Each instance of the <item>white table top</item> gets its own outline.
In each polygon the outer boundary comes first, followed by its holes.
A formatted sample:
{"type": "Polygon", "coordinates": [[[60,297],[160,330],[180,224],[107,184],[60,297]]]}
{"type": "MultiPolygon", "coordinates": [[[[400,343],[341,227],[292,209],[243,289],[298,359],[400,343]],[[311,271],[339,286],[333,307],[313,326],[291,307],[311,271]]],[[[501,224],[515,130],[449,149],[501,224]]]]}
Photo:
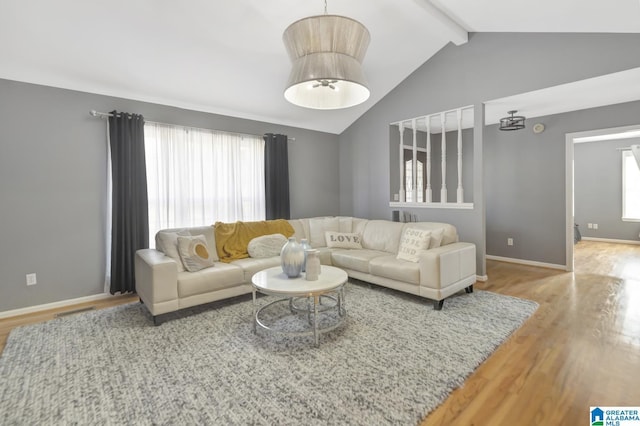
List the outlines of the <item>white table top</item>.
{"type": "Polygon", "coordinates": [[[269,268],[255,274],[252,278],[252,282],[255,287],[262,292],[273,294],[280,294],[292,296],[312,295],[329,291],[336,289],[346,283],[348,277],[345,271],[335,267],[325,265],[321,265],[321,272],[317,281],[307,281],[303,272],[298,278],[288,278],[280,266],[269,268]]]}

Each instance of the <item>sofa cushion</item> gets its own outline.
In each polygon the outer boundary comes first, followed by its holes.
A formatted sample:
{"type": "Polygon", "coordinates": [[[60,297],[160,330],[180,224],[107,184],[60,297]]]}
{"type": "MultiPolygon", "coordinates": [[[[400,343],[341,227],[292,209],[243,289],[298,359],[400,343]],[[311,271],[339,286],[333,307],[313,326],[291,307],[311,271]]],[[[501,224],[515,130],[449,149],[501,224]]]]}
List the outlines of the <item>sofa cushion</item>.
{"type": "Polygon", "coordinates": [[[394,280],[420,285],[420,274],[419,263],[396,259],[396,256],[390,255],[375,257],[370,262],[370,274],[394,280]]]}
{"type": "Polygon", "coordinates": [[[363,248],[373,250],[384,251],[388,253],[397,254],[402,231],[405,224],[383,220],[369,220],[366,225],[362,234],[362,244],[363,248]]]}
{"type": "Polygon", "coordinates": [[[405,228],[403,232],[398,252],[396,257],[399,259],[414,262],[418,262],[420,254],[429,248],[429,246],[431,239],[431,231],[424,230],[416,228],[405,228]]]}
{"type": "Polygon", "coordinates": [[[437,230],[428,231],[430,234],[430,241],[429,248],[436,248],[441,246],[444,236],[444,229],[435,229],[437,230]]]}
{"type": "Polygon", "coordinates": [[[338,232],[326,231],[325,233],[326,241],[326,246],[330,248],[337,248],[358,249],[362,248],[360,235],[355,233],[342,232],[338,232]]]}
{"type": "Polygon", "coordinates": [[[250,258],[263,258],[279,256],[283,246],[288,242],[287,238],[281,234],[273,234],[257,237],[250,241],[247,248],[250,258]]]}
{"type": "Polygon", "coordinates": [[[180,272],[185,271],[185,269],[180,256],[178,248],[178,236],[188,236],[192,235],[185,229],[180,229],[178,230],[163,230],[158,232],[155,237],[157,250],[161,251],[167,256],[171,258],[176,262],[178,271],[180,272]]]}
{"type": "Polygon", "coordinates": [[[249,283],[254,274],[265,269],[272,267],[281,265],[280,255],[275,257],[265,258],[248,258],[236,260],[231,263],[233,265],[239,267],[243,271],[244,281],[249,283]]]}
{"type": "Polygon", "coordinates": [[[352,228],[353,218],[351,217],[338,217],[339,221],[339,232],[347,233],[351,233],[352,232],[352,228]]]}
{"type": "Polygon", "coordinates": [[[215,265],[211,255],[211,250],[207,245],[206,239],[202,234],[197,236],[178,236],[178,250],[183,264],[186,270],[190,272],[195,272],[215,265]]]}
{"type": "MultiPolygon", "coordinates": [[[[293,235],[299,243],[303,238],[308,238],[308,235],[306,233],[304,224],[303,223],[303,219],[289,219],[288,222],[290,223],[294,230],[294,234],[293,235]]],[[[306,228],[308,228],[308,224],[307,222],[307,226],[306,228]]]]}
{"type": "Polygon", "coordinates": [[[214,267],[205,269],[195,272],[190,272],[186,271],[178,273],[178,296],[181,298],[201,294],[225,288],[232,287],[245,282],[244,277],[243,270],[236,266],[219,262],[216,262],[214,267]]]}
{"type": "Polygon", "coordinates": [[[354,218],[352,218],[352,227],[350,232],[357,233],[361,235],[365,232],[364,231],[365,227],[368,222],[368,219],[354,218]]]}
{"type": "Polygon", "coordinates": [[[358,250],[354,250],[336,249],[331,254],[332,265],[338,267],[357,271],[365,273],[370,273],[369,262],[374,258],[387,255],[386,253],[381,251],[364,249],[358,250]]]}
{"type": "Polygon", "coordinates": [[[340,223],[339,218],[335,217],[336,218],[315,218],[309,219],[310,237],[309,242],[312,248],[326,247],[325,232],[329,231],[338,232],[340,231],[340,223]]]}

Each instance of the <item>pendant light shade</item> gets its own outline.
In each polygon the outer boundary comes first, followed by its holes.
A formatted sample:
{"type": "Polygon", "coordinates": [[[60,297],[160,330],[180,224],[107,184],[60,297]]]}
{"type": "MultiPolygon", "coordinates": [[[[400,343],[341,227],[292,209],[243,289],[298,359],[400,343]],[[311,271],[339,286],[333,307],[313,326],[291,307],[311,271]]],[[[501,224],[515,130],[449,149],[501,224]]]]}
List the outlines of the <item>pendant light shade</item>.
{"type": "Polygon", "coordinates": [[[525,127],[525,116],[515,116],[516,110],[511,110],[513,111],[508,111],[509,116],[500,119],[500,124],[499,129],[503,131],[510,131],[524,129],[525,127]]]}
{"type": "Polygon", "coordinates": [[[370,41],[369,31],[360,22],[341,16],[324,14],[302,19],[291,24],[283,33],[283,41],[292,63],[292,68],[284,95],[288,101],[298,106],[315,109],[337,109],[350,107],[366,101],[370,94],[361,65],[370,41]]]}

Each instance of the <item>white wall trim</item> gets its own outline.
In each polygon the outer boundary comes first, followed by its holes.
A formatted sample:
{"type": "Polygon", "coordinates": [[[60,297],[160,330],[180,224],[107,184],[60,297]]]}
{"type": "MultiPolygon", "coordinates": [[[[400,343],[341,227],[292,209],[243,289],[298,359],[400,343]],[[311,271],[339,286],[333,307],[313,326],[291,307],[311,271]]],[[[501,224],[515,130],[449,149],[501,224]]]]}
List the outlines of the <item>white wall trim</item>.
{"type": "Polygon", "coordinates": [[[571,272],[575,270],[574,257],[574,225],[575,223],[574,210],[574,137],[582,136],[584,132],[580,133],[570,133],[565,135],[565,213],[565,256],[566,270],[571,272]]]}
{"type": "Polygon", "coordinates": [[[586,237],[582,237],[582,240],[589,241],[605,242],[612,243],[627,244],[636,245],[640,245],[640,241],[632,240],[612,239],[604,238],[586,237]]]}
{"type": "Polygon", "coordinates": [[[488,280],[488,276],[486,275],[481,275],[483,276],[477,275],[476,274],[476,279],[477,281],[486,282],[488,280]]]}
{"type": "Polygon", "coordinates": [[[445,203],[435,202],[390,202],[388,206],[395,208],[399,207],[414,208],[423,208],[446,209],[474,209],[474,203],[459,203],[449,202],[445,203]]]}
{"type": "Polygon", "coordinates": [[[499,256],[490,255],[486,255],[486,259],[504,262],[520,264],[531,266],[553,269],[557,269],[565,271],[568,269],[565,265],[561,265],[542,262],[520,259],[503,257],[499,256]]]}
{"type": "Polygon", "coordinates": [[[0,319],[6,318],[38,312],[53,309],[64,307],[77,304],[101,300],[113,297],[119,297],[106,293],[89,296],[55,302],[6,311],[0,312],[0,319]]]}

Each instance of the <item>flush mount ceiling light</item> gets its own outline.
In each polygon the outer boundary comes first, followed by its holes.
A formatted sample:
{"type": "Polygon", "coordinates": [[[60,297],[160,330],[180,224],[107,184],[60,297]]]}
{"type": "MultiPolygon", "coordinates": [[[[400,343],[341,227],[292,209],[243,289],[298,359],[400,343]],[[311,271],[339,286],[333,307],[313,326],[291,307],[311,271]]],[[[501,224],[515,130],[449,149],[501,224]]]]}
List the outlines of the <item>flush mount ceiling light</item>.
{"type": "Polygon", "coordinates": [[[503,131],[510,131],[524,129],[525,127],[525,116],[516,116],[513,114],[517,113],[517,110],[511,110],[513,111],[508,111],[509,117],[505,117],[500,119],[500,124],[499,129],[503,131]]]}
{"type": "Polygon", "coordinates": [[[359,22],[346,17],[335,15],[327,15],[326,0],[324,15],[313,16],[296,21],[287,28],[283,35],[283,41],[292,63],[292,68],[284,95],[287,101],[299,106],[314,109],[339,109],[357,105],[367,100],[370,94],[361,65],[370,41],[370,35],[367,29],[359,22]]]}

